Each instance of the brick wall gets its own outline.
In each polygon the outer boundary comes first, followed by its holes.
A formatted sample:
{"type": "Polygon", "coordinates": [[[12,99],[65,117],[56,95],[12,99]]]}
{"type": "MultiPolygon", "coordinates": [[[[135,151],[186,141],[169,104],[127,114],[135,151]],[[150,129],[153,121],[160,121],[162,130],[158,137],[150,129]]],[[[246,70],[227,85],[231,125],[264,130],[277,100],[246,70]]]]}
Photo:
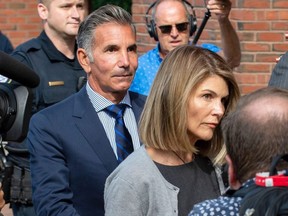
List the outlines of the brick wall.
{"type": "MultiPolygon", "coordinates": [[[[247,93],[267,85],[271,72],[275,65],[275,60],[279,55],[288,50],[288,42],[285,41],[285,34],[288,30],[288,0],[232,0],[232,10],[230,14],[230,19],[237,33],[241,43],[242,55],[241,65],[235,69],[235,74],[240,87],[243,94],[247,93]]],[[[149,6],[154,0],[133,0],[132,12],[134,21],[136,24],[139,49],[139,52],[142,53],[155,46],[154,40],[148,36],[145,25],[145,14],[149,6]]],[[[208,21],[204,30],[201,35],[199,42],[210,42],[220,46],[220,34],[217,19],[212,15],[208,21]]],[[[199,27],[206,11],[204,7],[204,0],[188,0],[192,4],[196,13],[197,21],[199,27]]]]}
{"type": "Polygon", "coordinates": [[[25,41],[38,35],[42,28],[41,20],[38,15],[37,10],[37,0],[0,0],[0,30],[9,37],[14,47],[25,41]]]}
{"type": "MultiPolygon", "coordinates": [[[[288,0],[232,0],[232,9],[230,18],[237,32],[241,42],[242,56],[241,65],[235,69],[235,74],[243,95],[256,89],[267,85],[272,70],[275,65],[275,59],[281,54],[288,49],[288,42],[285,41],[285,33],[288,32],[288,0]]],[[[42,28],[41,21],[37,13],[37,0],[0,0],[0,28],[11,40],[14,46],[16,46],[25,41],[38,35],[42,28]]],[[[133,0],[132,11],[137,30],[137,39],[139,47],[139,55],[155,46],[154,40],[148,36],[145,25],[145,14],[148,7],[154,0],[133,0]]],[[[220,35],[217,21],[212,14],[198,42],[211,42],[220,45],[220,35]]],[[[199,27],[205,12],[203,0],[189,0],[194,6],[199,27]]]]}

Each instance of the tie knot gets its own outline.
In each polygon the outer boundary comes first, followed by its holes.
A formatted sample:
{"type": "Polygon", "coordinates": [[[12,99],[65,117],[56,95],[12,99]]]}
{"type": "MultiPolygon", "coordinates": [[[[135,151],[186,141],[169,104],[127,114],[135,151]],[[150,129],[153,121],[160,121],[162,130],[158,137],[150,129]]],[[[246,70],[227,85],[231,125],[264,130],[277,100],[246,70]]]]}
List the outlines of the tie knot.
{"type": "Polygon", "coordinates": [[[111,105],[106,108],[105,109],[106,113],[112,117],[116,119],[121,118],[122,118],[124,113],[127,106],[126,104],[115,104],[111,105]]]}

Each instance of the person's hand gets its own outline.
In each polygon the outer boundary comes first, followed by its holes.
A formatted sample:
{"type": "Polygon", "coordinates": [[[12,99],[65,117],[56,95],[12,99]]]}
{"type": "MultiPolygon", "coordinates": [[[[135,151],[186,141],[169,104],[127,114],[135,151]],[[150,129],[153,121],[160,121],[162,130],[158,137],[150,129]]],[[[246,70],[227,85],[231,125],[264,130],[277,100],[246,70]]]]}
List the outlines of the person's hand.
{"type": "Polygon", "coordinates": [[[231,4],[230,0],[208,0],[207,4],[207,8],[211,11],[210,12],[215,14],[220,22],[223,20],[228,19],[229,14],[231,9],[232,3],[231,4]]]}

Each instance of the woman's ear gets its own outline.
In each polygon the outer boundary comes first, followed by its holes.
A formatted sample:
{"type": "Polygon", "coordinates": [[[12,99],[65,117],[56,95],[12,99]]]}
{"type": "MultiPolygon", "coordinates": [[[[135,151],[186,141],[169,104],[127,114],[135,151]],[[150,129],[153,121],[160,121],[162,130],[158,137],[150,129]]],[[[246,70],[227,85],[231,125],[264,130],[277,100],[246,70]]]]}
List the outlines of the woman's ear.
{"type": "Polygon", "coordinates": [[[228,165],[228,170],[229,182],[230,188],[236,190],[240,188],[241,186],[241,184],[236,177],[236,175],[233,163],[229,155],[225,155],[227,156],[225,157],[228,165]]]}

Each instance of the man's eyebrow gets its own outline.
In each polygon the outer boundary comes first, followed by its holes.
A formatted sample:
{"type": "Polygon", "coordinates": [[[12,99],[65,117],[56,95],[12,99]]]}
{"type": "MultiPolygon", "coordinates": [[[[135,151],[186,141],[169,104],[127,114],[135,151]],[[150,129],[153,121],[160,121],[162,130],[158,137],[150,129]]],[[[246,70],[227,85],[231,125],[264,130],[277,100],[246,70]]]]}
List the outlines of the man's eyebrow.
{"type": "Polygon", "coordinates": [[[115,44],[110,44],[104,47],[104,51],[106,51],[110,49],[118,49],[119,46],[115,44]]]}
{"type": "Polygon", "coordinates": [[[133,44],[127,47],[130,49],[137,50],[137,45],[135,44],[133,44]]]}

